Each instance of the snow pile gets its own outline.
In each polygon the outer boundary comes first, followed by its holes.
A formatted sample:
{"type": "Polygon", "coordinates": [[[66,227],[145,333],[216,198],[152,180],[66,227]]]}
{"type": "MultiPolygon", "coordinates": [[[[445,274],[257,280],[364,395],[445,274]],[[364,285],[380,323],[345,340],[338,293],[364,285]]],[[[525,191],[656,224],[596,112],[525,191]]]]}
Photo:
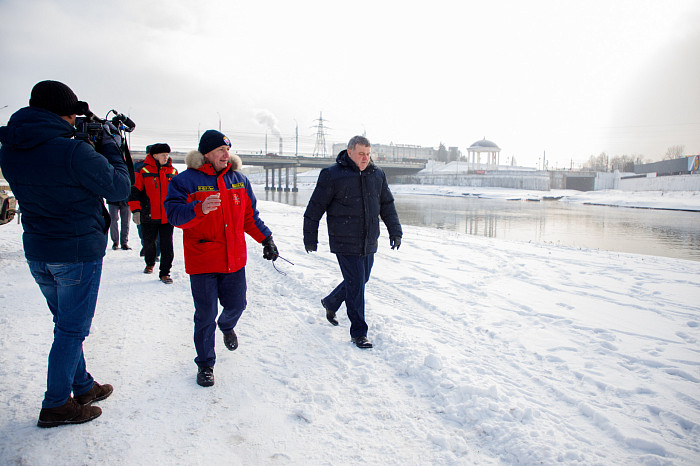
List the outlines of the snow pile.
{"type": "Polygon", "coordinates": [[[144,275],[135,228],[131,233],[132,251],[107,251],[97,311],[85,348],[88,368],[98,381],[115,385],[114,395],[98,404],[104,411],[100,418],[87,424],[45,430],[35,427],[45,385],[46,361],[53,331],[50,315],[24,260],[21,245],[21,227],[14,223],[0,226],[0,460],[2,464],[421,464],[696,464],[700,455],[700,262],[513,242],[408,226],[400,251],[391,251],[384,231],[367,291],[367,314],[374,350],[359,350],[350,343],[347,319],[341,309],[339,327],[330,326],[318,301],[338,283],[339,271],[322,229],[319,253],[305,254],[301,240],[303,208],[259,201],[260,216],[273,230],[281,255],[296,265],[277,260],[281,275],[261,257],[262,247],[249,240],[248,307],[237,328],[240,349],[228,353],[217,334],[216,385],[210,389],[196,386],[192,334],[193,306],[182,257],[181,232],[176,228],[173,285],[163,285],[152,275],[144,275]]]}

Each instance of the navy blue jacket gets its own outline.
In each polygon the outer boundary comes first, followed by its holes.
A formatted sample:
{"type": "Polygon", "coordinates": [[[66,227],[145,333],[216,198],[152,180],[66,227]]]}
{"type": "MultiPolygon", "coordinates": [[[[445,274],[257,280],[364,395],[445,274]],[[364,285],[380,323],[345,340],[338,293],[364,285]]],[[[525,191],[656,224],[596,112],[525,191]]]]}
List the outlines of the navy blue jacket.
{"type": "Polygon", "coordinates": [[[317,245],[319,223],[325,212],[331,253],[346,255],[358,255],[362,256],[376,253],[380,231],[379,218],[385,223],[390,236],[402,237],[402,230],[394,203],[394,199],[388,186],[384,172],[371,162],[364,171],[360,171],[356,164],[349,157],[345,149],[338,154],[335,165],[325,168],[321,171],[314,191],[310,199],[304,214],[303,236],[305,245],[317,245]]]}
{"type": "Polygon", "coordinates": [[[69,263],[95,261],[104,257],[107,241],[106,230],[109,222],[103,199],[110,201],[121,201],[129,196],[131,185],[127,168],[116,145],[105,144],[100,154],[87,142],[71,139],[76,131],[72,125],[52,112],[39,108],[25,107],[13,114],[7,126],[0,128],[0,168],[19,204],[24,232],[23,239],[25,255],[28,260],[69,263]]]}

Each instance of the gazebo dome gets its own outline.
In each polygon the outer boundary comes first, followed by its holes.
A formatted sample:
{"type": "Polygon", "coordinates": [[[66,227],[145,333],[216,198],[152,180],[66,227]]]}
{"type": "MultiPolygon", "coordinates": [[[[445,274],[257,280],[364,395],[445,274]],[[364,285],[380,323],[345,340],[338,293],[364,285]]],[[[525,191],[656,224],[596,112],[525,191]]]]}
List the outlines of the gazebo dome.
{"type": "Polygon", "coordinates": [[[484,139],[475,142],[467,149],[473,151],[500,151],[500,148],[495,143],[484,138],[484,139]]]}
{"type": "Polygon", "coordinates": [[[501,149],[494,142],[484,139],[475,142],[468,148],[469,158],[469,165],[470,169],[482,170],[481,159],[481,154],[486,152],[487,158],[487,162],[485,168],[498,170],[500,154],[501,149]]]}

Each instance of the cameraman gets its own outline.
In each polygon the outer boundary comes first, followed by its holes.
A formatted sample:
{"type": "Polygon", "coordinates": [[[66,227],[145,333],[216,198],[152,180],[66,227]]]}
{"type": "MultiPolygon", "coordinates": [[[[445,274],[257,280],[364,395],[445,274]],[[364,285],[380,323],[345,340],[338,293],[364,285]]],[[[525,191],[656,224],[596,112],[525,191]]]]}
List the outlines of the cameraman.
{"type": "Polygon", "coordinates": [[[127,168],[119,148],[121,142],[117,131],[112,134],[107,124],[103,128],[101,154],[87,142],[73,139],[76,114],[89,113],[87,104],[80,102],[69,87],[57,81],[41,81],[32,88],[29,104],[12,115],[7,126],[0,128],[0,167],[22,207],[23,242],[25,254],[31,272],[46,300],[54,321],[54,337],[48,360],[47,388],[38,420],[39,428],[87,422],[99,416],[102,409],[89,405],[112,394],[112,385],[99,385],[87,371],[83,351],[83,341],[88,335],[95,309],[107,239],[109,220],[102,198],[113,201],[125,199],[130,193],[130,181],[127,168]]]}

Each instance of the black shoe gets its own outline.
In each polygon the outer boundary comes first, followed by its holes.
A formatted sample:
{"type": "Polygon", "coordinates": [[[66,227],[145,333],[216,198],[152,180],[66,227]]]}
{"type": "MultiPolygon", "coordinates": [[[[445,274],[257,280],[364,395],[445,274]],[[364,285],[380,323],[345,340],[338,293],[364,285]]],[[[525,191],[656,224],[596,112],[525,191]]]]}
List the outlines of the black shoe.
{"type": "Polygon", "coordinates": [[[359,337],[354,337],[352,338],[352,342],[359,348],[364,349],[373,348],[373,344],[368,340],[366,336],[363,336],[359,337]]]}
{"type": "Polygon", "coordinates": [[[214,380],[213,367],[199,367],[197,377],[197,384],[204,387],[214,386],[214,380]]]}
{"type": "Polygon", "coordinates": [[[122,244],[121,247],[122,250],[131,250],[132,248],[127,245],[129,244],[122,244]]]}
{"type": "Polygon", "coordinates": [[[119,249],[119,245],[116,243],[114,243],[112,247],[113,250],[117,250],[119,249]]]}
{"type": "Polygon", "coordinates": [[[325,303],[324,299],[321,299],[321,303],[324,308],[326,311],[326,316],[327,320],[333,325],[338,327],[339,323],[336,317],[336,312],[333,311],[328,308],[325,303]]]}
{"type": "Polygon", "coordinates": [[[231,351],[234,351],[238,346],[238,341],[237,336],[234,330],[232,329],[230,333],[224,333],[224,343],[227,349],[231,351]]]}

